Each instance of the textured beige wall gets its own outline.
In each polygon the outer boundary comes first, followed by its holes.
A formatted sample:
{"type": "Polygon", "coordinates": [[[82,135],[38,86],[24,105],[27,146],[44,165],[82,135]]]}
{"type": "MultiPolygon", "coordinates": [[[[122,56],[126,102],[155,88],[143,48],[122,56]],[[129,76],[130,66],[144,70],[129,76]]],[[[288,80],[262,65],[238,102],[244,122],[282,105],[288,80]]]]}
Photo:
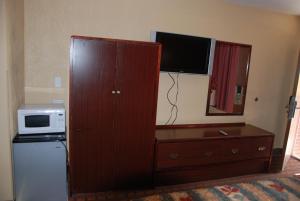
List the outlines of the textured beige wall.
{"type": "Polygon", "coordinates": [[[0,147],[0,200],[13,200],[12,174],[11,147],[12,138],[15,136],[17,126],[16,115],[16,111],[20,104],[24,103],[24,24],[24,0],[0,0],[0,76],[0,92],[1,96],[0,103],[0,147]]]}
{"type": "Polygon", "coordinates": [[[8,59],[10,67],[8,71],[9,85],[9,94],[10,100],[9,104],[10,116],[10,120],[11,124],[10,125],[11,135],[14,136],[17,130],[17,110],[20,105],[24,103],[25,98],[24,89],[24,28],[24,0],[7,0],[7,13],[9,17],[8,20],[8,28],[9,34],[8,32],[9,52],[8,59]]]}
{"type": "Polygon", "coordinates": [[[7,5],[4,0],[0,0],[0,92],[1,96],[0,101],[0,146],[0,200],[12,200],[12,180],[11,151],[11,147],[9,129],[9,112],[8,105],[9,107],[8,90],[8,67],[9,69],[8,62],[8,49],[7,38],[8,34],[7,29],[7,22],[6,9],[7,5]]]}
{"type": "MultiPolygon", "coordinates": [[[[54,99],[63,99],[68,103],[68,78],[70,35],[81,35],[105,37],[139,40],[149,40],[151,30],[156,30],[201,36],[212,37],[222,40],[251,44],[253,45],[250,73],[246,103],[245,115],[233,117],[206,117],[205,112],[208,83],[208,77],[201,75],[180,75],[179,112],[177,123],[194,123],[246,121],[276,133],[276,146],[282,146],[285,115],[284,107],[287,103],[292,75],[295,69],[297,54],[299,48],[298,39],[299,19],[295,17],[248,7],[244,7],[228,4],[221,0],[155,0],[151,1],[131,0],[125,1],[103,0],[25,0],[25,85],[25,101],[29,103],[50,102],[54,99]],[[60,90],[54,88],[53,77],[57,75],[63,77],[63,86],[60,90]],[[259,98],[258,102],[254,101],[255,97],[259,98]]],[[[161,73],[160,78],[157,123],[162,124],[167,120],[170,108],[166,99],[166,92],[172,82],[165,73],[161,73]]]]}

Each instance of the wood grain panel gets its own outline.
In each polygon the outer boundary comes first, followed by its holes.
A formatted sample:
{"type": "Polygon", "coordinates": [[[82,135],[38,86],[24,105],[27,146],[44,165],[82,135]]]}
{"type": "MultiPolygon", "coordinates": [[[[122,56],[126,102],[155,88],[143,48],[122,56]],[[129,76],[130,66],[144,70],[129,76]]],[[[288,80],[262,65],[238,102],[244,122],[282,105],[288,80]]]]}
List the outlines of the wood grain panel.
{"type": "Polygon", "coordinates": [[[243,175],[246,174],[252,174],[257,173],[266,172],[268,168],[268,160],[262,159],[256,159],[252,160],[239,161],[228,163],[217,164],[205,166],[201,166],[193,169],[184,169],[172,171],[167,171],[157,172],[155,176],[155,185],[177,184],[191,182],[223,178],[243,175]]]}
{"type": "Polygon", "coordinates": [[[235,123],[217,123],[199,124],[184,124],[166,125],[156,125],[156,129],[176,129],[183,128],[181,129],[192,128],[206,128],[221,127],[225,127],[242,126],[240,127],[245,126],[245,123],[243,122],[239,122],[235,123]]]}
{"type": "Polygon", "coordinates": [[[155,180],[156,184],[175,184],[210,179],[221,178],[268,171],[269,169],[274,136],[273,134],[269,132],[251,125],[244,126],[197,128],[192,128],[156,129],[156,153],[155,180]],[[227,135],[221,135],[220,130],[226,131],[227,135]]]}
{"type": "Polygon", "coordinates": [[[160,54],[160,46],[157,44],[146,43],[118,42],[116,85],[116,90],[121,92],[117,96],[116,128],[117,140],[117,161],[118,173],[117,171],[118,185],[122,188],[137,185],[141,185],[149,183],[152,179],[154,147],[155,139],[155,125],[156,117],[157,95],[159,68],[160,54]]]}
{"type": "Polygon", "coordinates": [[[73,193],[82,193],[97,192],[127,187],[135,185],[139,186],[152,180],[155,123],[160,53],[160,46],[154,43],[144,42],[138,42],[77,36],[72,36],[71,59],[70,92],[70,139],[71,189],[73,193]]]}
{"type": "Polygon", "coordinates": [[[71,186],[72,192],[80,193],[85,192],[94,192],[108,188],[113,187],[114,174],[113,170],[114,162],[113,154],[115,150],[114,144],[115,140],[112,129],[113,127],[114,101],[112,91],[114,88],[115,66],[116,62],[116,43],[112,41],[100,40],[89,40],[73,37],[72,41],[71,54],[70,94],[70,158],[71,186]]]}
{"type": "Polygon", "coordinates": [[[273,137],[271,136],[269,137],[254,137],[246,139],[230,139],[224,140],[222,144],[221,143],[222,149],[222,160],[230,162],[231,161],[242,160],[258,158],[269,158],[271,154],[273,146],[273,137]]]}
{"type": "Polygon", "coordinates": [[[258,137],[260,138],[244,139],[220,139],[202,140],[186,142],[162,143],[157,143],[157,160],[156,169],[159,170],[169,168],[175,168],[189,166],[206,165],[216,163],[228,162],[233,161],[250,159],[259,158],[267,158],[270,156],[272,149],[272,137],[258,137]]]}
{"type": "Polygon", "coordinates": [[[156,132],[156,137],[160,142],[164,141],[165,142],[170,141],[168,142],[181,141],[198,140],[213,139],[236,138],[243,138],[267,136],[273,136],[273,134],[272,133],[260,128],[250,125],[246,124],[248,125],[238,126],[232,126],[230,127],[226,126],[202,128],[185,128],[161,129],[157,129],[156,132]],[[222,130],[228,133],[227,137],[223,135],[218,131],[222,130]]]}
{"type": "Polygon", "coordinates": [[[187,166],[191,166],[215,163],[221,161],[222,151],[223,151],[221,146],[224,141],[222,140],[209,140],[205,141],[198,141],[171,143],[157,143],[156,158],[157,162],[156,166],[156,170],[160,170],[168,168],[175,168],[187,166]]]}

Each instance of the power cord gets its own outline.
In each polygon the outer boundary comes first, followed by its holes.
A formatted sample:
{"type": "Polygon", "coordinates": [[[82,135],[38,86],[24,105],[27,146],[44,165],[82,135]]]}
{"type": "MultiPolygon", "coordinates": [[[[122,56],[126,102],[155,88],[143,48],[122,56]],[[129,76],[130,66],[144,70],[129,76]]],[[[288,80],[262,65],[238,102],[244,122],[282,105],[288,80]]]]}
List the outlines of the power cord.
{"type": "Polygon", "coordinates": [[[175,117],[172,123],[172,126],[174,124],[177,119],[178,113],[178,108],[177,104],[178,100],[179,88],[179,76],[180,72],[178,72],[177,75],[177,81],[176,79],[177,83],[176,87],[177,85],[175,100],[175,104],[176,108],[175,106],[176,112],[175,113],[175,117]]]}
{"type": "Polygon", "coordinates": [[[67,165],[69,165],[69,155],[67,147],[62,140],[56,140],[59,142],[64,146],[66,154],[66,157],[67,165]]]}
{"type": "Polygon", "coordinates": [[[171,78],[173,83],[172,84],[167,93],[167,99],[170,105],[172,106],[171,109],[169,118],[165,124],[165,125],[169,124],[169,123],[173,116],[174,108],[175,110],[175,117],[171,124],[172,125],[174,124],[177,119],[178,113],[178,108],[177,104],[179,91],[179,76],[180,72],[177,73],[177,75],[176,82],[173,76],[168,72],[169,77],[171,78]],[[176,83],[176,89],[175,102],[173,103],[170,98],[170,96],[169,98],[170,93],[175,85],[176,83]]]}
{"type": "Polygon", "coordinates": [[[59,142],[64,146],[66,154],[66,167],[67,177],[66,181],[67,179],[66,183],[66,187],[68,194],[70,194],[70,192],[68,192],[69,190],[68,186],[69,178],[68,174],[69,170],[69,154],[66,144],[61,140],[56,140],[59,142]]]}
{"type": "Polygon", "coordinates": [[[170,99],[169,96],[170,92],[173,88],[175,84],[175,80],[172,75],[168,72],[169,77],[171,78],[173,83],[172,84],[167,93],[167,99],[169,103],[172,107],[171,106],[171,110],[169,118],[165,124],[166,125],[168,124],[172,117],[172,112],[175,105],[173,103],[170,99]]]}

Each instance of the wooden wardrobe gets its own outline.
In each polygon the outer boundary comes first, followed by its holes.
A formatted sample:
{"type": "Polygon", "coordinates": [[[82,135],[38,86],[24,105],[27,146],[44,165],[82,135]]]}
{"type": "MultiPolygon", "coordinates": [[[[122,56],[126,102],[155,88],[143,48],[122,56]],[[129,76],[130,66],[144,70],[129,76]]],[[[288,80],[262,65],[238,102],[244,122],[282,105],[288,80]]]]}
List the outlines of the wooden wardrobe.
{"type": "Polygon", "coordinates": [[[107,39],[77,36],[72,36],[70,56],[71,57],[69,111],[70,180],[71,192],[78,193],[99,192],[114,189],[121,189],[148,184],[152,181],[155,134],[155,126],[161,46],[156,43],[107,39]]]}

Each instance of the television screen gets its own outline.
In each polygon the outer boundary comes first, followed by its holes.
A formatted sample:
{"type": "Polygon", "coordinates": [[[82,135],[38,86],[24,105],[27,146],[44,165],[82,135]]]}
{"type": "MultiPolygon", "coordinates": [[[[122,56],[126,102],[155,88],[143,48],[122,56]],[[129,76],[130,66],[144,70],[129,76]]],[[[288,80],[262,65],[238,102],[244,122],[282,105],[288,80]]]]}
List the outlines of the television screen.
{"type": "Polygon", "coordinates": [[[155,38],[156,42],[162,43],[161,71],[174,72],[192,73],[201,74],[208,74],[208,69],[210,57],[211,39],[207,38],[191,36],[160,32],[156,32],[155,38]]]}

